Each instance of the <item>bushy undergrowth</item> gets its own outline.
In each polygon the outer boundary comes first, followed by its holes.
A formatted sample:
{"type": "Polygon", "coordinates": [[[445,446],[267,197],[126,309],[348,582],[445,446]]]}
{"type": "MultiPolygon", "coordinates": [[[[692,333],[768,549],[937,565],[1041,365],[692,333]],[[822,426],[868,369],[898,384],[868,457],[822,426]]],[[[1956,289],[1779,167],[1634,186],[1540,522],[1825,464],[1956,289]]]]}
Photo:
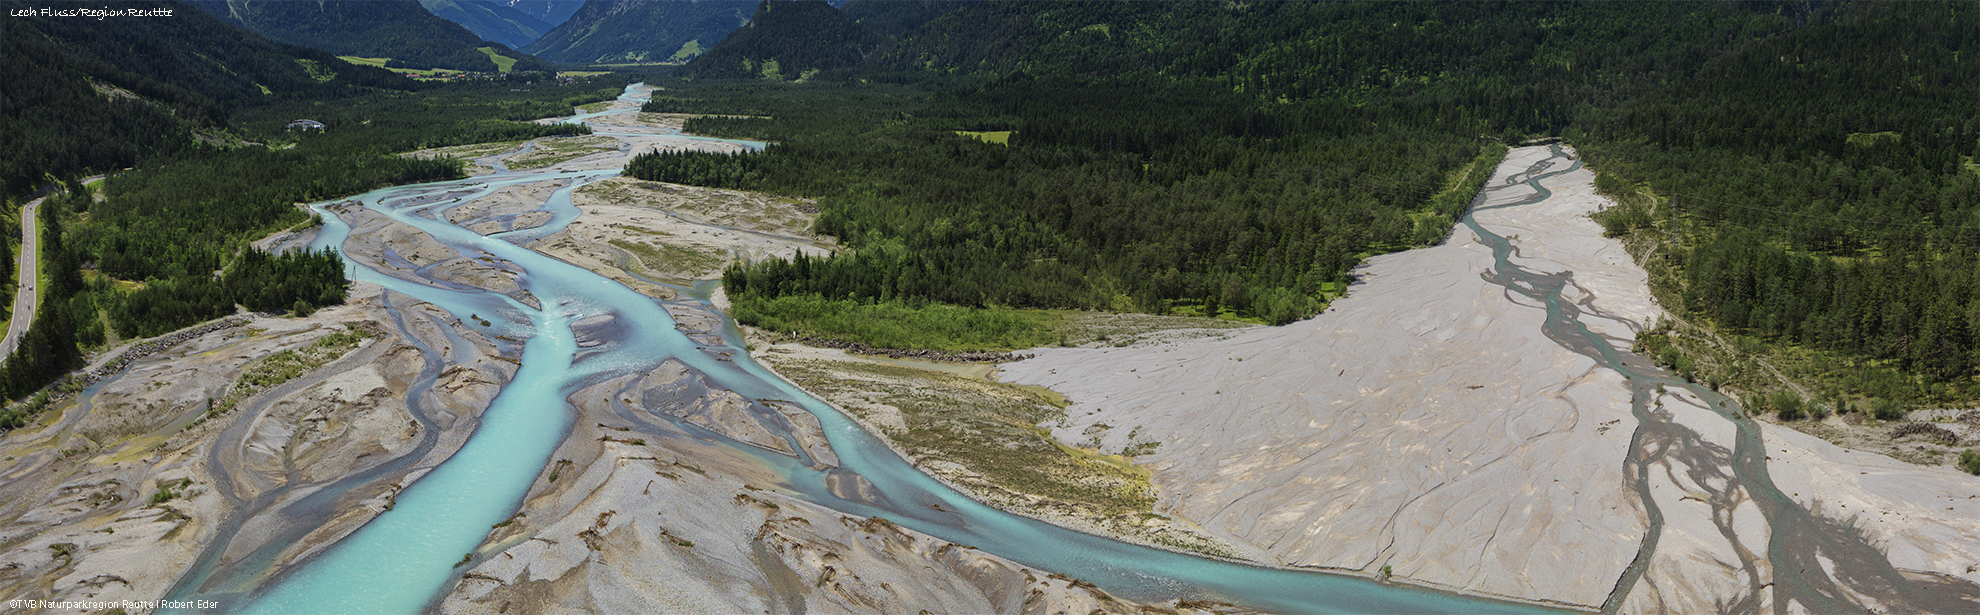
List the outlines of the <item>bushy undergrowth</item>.
{"type": "Polygon", "coordinates": [[[1049,325],[1051,315],[1010,309],[970,308],[930,303],[915,307],[900,301],[883,302],[826,299],[817,295],[789,295],[772,298],[751,294],[734,297],[734,317],[740,322],[775,332],[817,336],[856,342],[875,347],[955,351],[1004,350],[1035,347],[1056,343],[1060,338],[1049,325]]]}

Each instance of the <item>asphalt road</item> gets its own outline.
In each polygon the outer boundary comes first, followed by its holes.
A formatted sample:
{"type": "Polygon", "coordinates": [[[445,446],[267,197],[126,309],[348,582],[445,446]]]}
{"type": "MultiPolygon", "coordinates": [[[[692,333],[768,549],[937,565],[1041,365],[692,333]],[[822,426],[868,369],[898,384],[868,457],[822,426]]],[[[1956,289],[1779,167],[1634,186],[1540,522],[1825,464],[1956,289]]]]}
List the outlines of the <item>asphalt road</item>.
{"type": "Polygon", "coordinates": [[[11,355],[34,318],[38,289],[35,284],[38,264],[38,208],[46,197],[28,202],[23,208],[21,219],[23,232],[21,254],[17,260],[18,272],[17,276],[18,290],[4,340],[0,340],[0,362],[11,355]]]}

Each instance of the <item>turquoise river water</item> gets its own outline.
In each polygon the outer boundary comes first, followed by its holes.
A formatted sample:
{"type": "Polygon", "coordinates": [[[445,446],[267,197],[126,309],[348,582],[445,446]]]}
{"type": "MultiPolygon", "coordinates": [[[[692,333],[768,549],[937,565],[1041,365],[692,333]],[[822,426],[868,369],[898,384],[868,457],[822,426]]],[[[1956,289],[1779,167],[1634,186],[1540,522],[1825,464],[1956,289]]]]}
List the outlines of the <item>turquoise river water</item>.
{"type": "MultiPolygon", "coordinates": [[[[618,174],[616,170],[576,172],[508,171],[472,179],[388,188],[355,197],[364,206],[429,233],[461,253],[505,260],[526,270],[519,283],[541,302],[538,309],[496,293],[454,285],[413,283],[352,264],[351,276],[439,306],[461,318],[476,314],[495,322],[491,333],[526,339],[520,371],[489,407],[475,433],[455,455],[402,491],[393,506],[340,542],[289,570],[256,578],[253,586],[218,589],[184,581],[172,599],[222,597],[227,610],[250,613],[413,613],[431,609],[465,569],[454,565],[484,542],[491,525],[510,516],[570,428],[572,409],[565,397],[604,378],[647,371],[672,358],[704,374],[710,383],[753,399],[793,400],[817,416],[840,463],[839,469],[815,470],[801,460],[730,441],[783,479],[775,487],[786,494],[855,515],[884,517],[906,527],[1046,570],[1090,581],[1122,597],[1154,601],[1183,597],[1221,600],[1270,612],[1323,613],[1535,613],[1549,609],[1387,584],[1350,576],[1253,566],[1163,551],[1076,532],[984,506],[923,475],[855,423],[748,359],[733,328],[725,334],[736,360],[722,361],[678,331],[662,304],[599,275],[517,245],[557,231],[577,216],[569,195],[577,186],[618,174]],[[572,180],[545,204],[553,221],[538,229],[485,236],[415,213],[436,206],[435,195],[469,191],[463,202],[505,186],[553,179],[572,180]],[[627,325],[602,346],[580,350],[571,324],[604,313],[627,325]],[[871,485],[856,502],[835,495],[826,482],[854,475],[871,485]]],[[[315,247],[340,247],[351,229],[323,204],[316,204],[326,223],[315,247]]],[[[631,86],[625,99],[639,100],[631,86]]]]}

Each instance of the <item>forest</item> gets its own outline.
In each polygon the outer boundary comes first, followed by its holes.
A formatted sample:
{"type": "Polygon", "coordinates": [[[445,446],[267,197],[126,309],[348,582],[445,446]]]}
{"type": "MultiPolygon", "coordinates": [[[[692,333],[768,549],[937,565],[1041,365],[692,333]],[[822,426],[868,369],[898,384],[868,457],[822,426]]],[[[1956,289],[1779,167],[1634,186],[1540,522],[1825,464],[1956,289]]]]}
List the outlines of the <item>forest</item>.
{"type": "MultiPolygon", "coordinates": [[[[568,114],[572,106],[615,97],[620,88],[545,87],[515,93],[503,82],[408,92],[379,92],[342,98],[333,104],[307,100],[243,109],[232,116],[233,127],[262,142],[293,144],[283,149],[255,146],[213,147],[195,146],[153,158],[136,170],[111,176],[105,183],[106,201],[89,206],[89,222],[72,231],[79,258],[109,278],[144,282],[142,290],[98,296],[97,305],[109,312],[112,326],[123,335],[153,335],[230,313],[237,302],[255,310],[309,309],[342,301],[342,268],[276,259],[272,261],[243,246],[276,230],[310,222],[310,215],[294,205],[356,194],[384,186],[463,177],[459,161],[448,159],[416,159],[395,153],[432,147],[590,132],[582,125],[542,125],[511,120],[568,114]],[[228,285],[228,280],[256,280],[269,275],[296,280],[278,284],[266,280],[257,283],[284,290],[262,297],[228,285]],[[289,133],[282,128],[289,120],[310,115],[327,126],[322,132],[289,133]],[[216,282],[213,272],[227,270],[216,282]]],[[[336,258],[317,255],[326,264],[336,258]]]]}
{"type": "Polygon", "coordinates": [[[917,98],[870,85],[771,88],[761,82],[683,83],[648,105],[648,111],[693,111],[753,116],[692,119],[689,130],[778,142],[760,155],[724,156],[654,153],[628,168],[640,178],[818,196],[823,211],[814,228],[856,249],[828,260],[739,264],[724,275],[733,292],[880,302],[910,298],[973,307],[1044,307],[1235,315],[1277,324],[1310,317],[1350,282],[1350,269],[1368,255],[1442,241],[1496,161],[1502,145],[1566,127],[1575,108],[1614,103],[1658,83],[1651,77],[1778,22],[1778,7],[1725,7],[1693,12],[1635,5],[1265,3],[1246,5],[1069,2],[968,4],[904,36],[864,65],[860,81],[911,82],[936,93],[917,98]],[[960,131],[1011,131],[1007,145],[982,143],[956,134],[960,131]],[[1671,28],[1643,30],[1638,25],[1670,18],[1671,28]]]}
{"type": "Polygon", "coordinates": [[[723,104],[721,96],[748,96],[751,113],[776,119],[692,119],[689,130],[779,140],[764,153],[749,155],[654,153],[635,160],[626,173],[648,179],[819,196],[822,212],[814,228],[857,250],[829,259],[769,260],[731,267],[723,278],[731,294],[802,295],[877,301],[911,298],[972,307],[1021,307],[1231,313],[1281,324],[1313,315],[1347,280],[1348,269],[1366,255],[1441,241],[1504,149],[1470,131],[1476,118],[1389,108],[1364,112],[1334,104],[1266,105],[1212,88],[1149,89],[1129,82],[1099,85],[1016,79],[974,92],[918,97],[858,87],[822,87],[783,101],[758,94],[705,89],[705,104],[678,97],[651,103],[654,109],[723,104]],[[955,134],[966,127],[1016,129],[1008,145],[988,143],[955,134]],[[932,119],[920,123],[868,122],[857,115],[911,114],[932,119]],[[1029,115],[1014,106],[1020,100],[1037,106],[1029,115]]]}
{"type": "Polygon", "coordinates": [[[1641,203],[1627,218],[1606,221],[1612,233],[1652,247],[1653,270],[1668,271],[1658,284],[1670,307],[1733,334],[1825,352],[1855,364],[1854,377],[1835,376],[1817,400],[1826,412],[1864,403],[1951,403],[1973,397],[1980,356],[1980,175],[1971,164],[1980,153],[1980,122],[1970,104],[1979,79],[1980,7],[1955,3],[1904,5],[1856,4],[1838,6],[1821,27],[1792,29],[1715,58],[1685,84],[1591,112],[1568,132],[1603,176],[1597,186],[1641,203]],[[1893,36],[1912,41],[1901,53],[1863,53],[1893,36]],[[1889,367],[1904,377],[1862,378],[1889,367]]]}
{"type": "Polygon", "coordinates": [[[1804,346],[1906,376],[1831,384],[1814,403],[1941,403],[1973,396],[1980,351],[1980,119],[1970,109],[1980,78],[1980,6],[1963,3],[1211,3],[967,3],[907,33],[836,84],[773,86],[762,80],[684,84],[655,99],[649,110],[734,114],[691,121],[692,131],[775,141],[765,153],[742,156],[650,155],[628,170],[641,177],[818,197],[823,211],[815,228],[856,249],[831,258],[754,262],[729,269],[731,293],[878,303],[914,299],[966,306],[1057,307],[1241,315],[1278,323],[1311,315],[1365,255],[1440,240],[1469,196],[1457,170],[1490,156],[1486,143],[1566,136],[1601,174],[1599,187],[1626,202],[1639,197],[1654,205],[1620,208],[1603,217],[1612,234],[1654,237],[1658,293],[1687,320],[1782,348],[1804,346]],[[1011,131],[1008,146],[971,140],[959,131],[1011,131]],[[924,89],[887,90],[882,83],[914,83],[924,89]]]}
{"type": "MultiPolygon", "coordinates": [[[[85,24],[68,20],[8,19],[0,23],[0,95],[0,142],[8,145],[8,155],[0,158],[0,194],[16,199],[46,184],[48,178],[80,177],[88,172],[130,168],[146,157],[174,152],[193,143],[195,134],[225,134],[230,113],[246,106],[298,99],[332,99],[363,91],[416,89],[419,84],[383,69],[348,64],[325,52],[273,43],[227,25],[199,11],[189,11],[166,26],[141,20],[110,20],[85,24]]],[[[11,10],[28,6],[24,1],[0,0],[0,8],[11,10]]]]}

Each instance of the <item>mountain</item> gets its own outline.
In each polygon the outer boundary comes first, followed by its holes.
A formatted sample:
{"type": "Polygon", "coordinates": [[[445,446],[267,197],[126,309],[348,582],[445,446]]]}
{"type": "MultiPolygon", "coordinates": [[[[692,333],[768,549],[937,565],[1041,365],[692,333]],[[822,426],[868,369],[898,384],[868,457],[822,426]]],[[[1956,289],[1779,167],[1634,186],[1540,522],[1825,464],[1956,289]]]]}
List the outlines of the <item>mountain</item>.
{"type": "Polygon", "coordinates": [[[553,61],[573,63],[625,63],[678,61],[695,57],[749,20],[755,5],[747,0],[591,0],[562,24],[523,50],[553,61]]]}
{"type": "MultiPolygon", "coordinates": [[[[322,51],[274,43],[179,2],[136,0],[117,4],[123,10],[171,10],[172,18],[96,20],[28,17],[0,21],[0,111],[0,187],[7,196],[22,196],[49,175],[64,177],[131,166],[143,155],[180,148],[192,142],[193,134],[223,127],[228,109],[275,97],[322,94],[358,87],[412,88],[414,83],[383,69],[348,64],[322,51]]],[[[101,8],[101,3],[0,0],[0,10],[101,8]]]]}
{"type": "Polygon", "coordinates": [[[495,0],[554,27],[565,22],[585,4],[585,0],[495,0]]]}
{"type": "Polygon", "coordinates": [[[394,67],[437,68],[494,72],[498,67],[488,54],[496,53],[517,59],[514,70],[548,70],[553,67],[535,58],[506,49],[480,50],[491,46],[468,29],[431,13],[416,0],[322,0],[318,2],[277,0],[195,0],[194,5],[273,40],[323,50],[338,55],[392,58],[394,67]]]}
{"type": "Polygon", "coordinates": [[[853,67],[886,42],[885,38],[855,23],[823,0],[767,0],[759,4],[749,23],[731,33],[712,49],[688,64],[685,73],[695,78],[747,78],[788,79],[807,78],[820,71],[853,67]]]}
{"type": "Polygon", "coordinates": [[[1349,9],[1330,9],[1331,3],[1092,2],[991,2],[968,2],[912,30],[873,63],[876,68],[895,70],[932,70],[951,73],[1004,74],[1022,67],[1035,74],[1079,74],[1084,76],[1145,68],[1150,58],[1166,58],[1208,45],[1273,44],[1310,39],[1309,33],[1277,29],[1271,38],[1246,32],[1251,29],[1272,27],[1280,19],[1317,13],[1354,13],[1349,9]]]}
{"type": "Polygon", "coordinates": [[[555,26],[495,0],[420,0],[421,5],[435,15],[461,25],[485,40],[504,44],[512,48],[522,47],[534,41],[555,26]]]}
{"type": "Polygon", "coordinates": [[[981,0],[849,0],[837,5],[848,19],[878,34],[889,37],[898,37],[949,12],[981,0]]]}

